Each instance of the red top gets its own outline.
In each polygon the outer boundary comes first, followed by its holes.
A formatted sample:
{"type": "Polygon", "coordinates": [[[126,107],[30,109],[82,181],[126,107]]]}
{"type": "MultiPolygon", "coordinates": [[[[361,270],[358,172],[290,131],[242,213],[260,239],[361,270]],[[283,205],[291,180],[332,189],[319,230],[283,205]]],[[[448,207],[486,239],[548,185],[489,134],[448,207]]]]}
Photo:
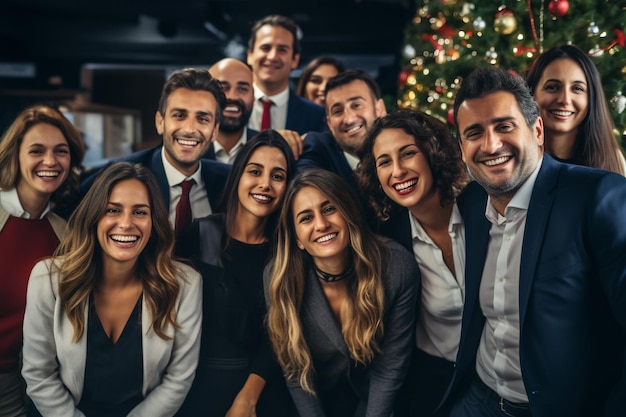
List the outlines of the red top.
{"type": "Polygon", "coordinates": [[[18,361],[22,343],[22,329],[26,300],[27,286],[31,271],[37,261],[45,257],[50,256],[58,245],[59,241],[52,227],[47,219],[28,219],[10,216],[0,233],[0,372],[11,370],[18,366],[18,361]]]}

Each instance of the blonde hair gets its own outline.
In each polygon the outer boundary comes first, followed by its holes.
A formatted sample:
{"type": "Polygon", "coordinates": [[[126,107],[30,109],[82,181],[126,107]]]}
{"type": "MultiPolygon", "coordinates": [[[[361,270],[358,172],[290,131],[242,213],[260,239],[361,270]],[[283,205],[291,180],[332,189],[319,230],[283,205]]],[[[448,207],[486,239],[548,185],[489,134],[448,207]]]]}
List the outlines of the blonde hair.
{"type": "Polygon", "coordinates": [[[149,241],[139,257],[137,264],[137,272],[143,283],[144,295],[153,318],[151,326],[156,334],[164,340],[171,339],[165,332],[167,325],[178,327],[175,317],[175,305],[180,289],[178,277],[182,276],[173,259],[174,236],[168,220],[168,213],[162,200],[156,179],[148,169],[140,165],[126,162],[118,162],[110,166],[100,174],[68,222],[69,233],[63,240],[53,256],[53,267],[59,274],[59,295],[64,309],[74,329],[73,341],[77,342],[83,336],[85,329],[84,311],[89,295],[94,291],[102,266],[102,254],[96,233],[98,221],[105,214],[110,194],[115,185],[121,181],[132,179],[138,180],[145,185],[149,193],[152,219],[152,231],[149,241]]]}
{"type": "Polygon", "coordinates": [[[309,255],[297,247],[292,206],[294,198],[302,188],[312,186],[324,193],[345,219],[348,226],[352,258],[356,277],[347,282],[348,299],[341,312],[343,338],[353,360],[364,365],[371,363],[376,353],[380,353],[380,342],[383,336],[384,292],[381,275],[384,246],[378,237],[370,231],[355,195],[341,178],[330,172],[318,169],[310,169],[296,176],[288,187],[279,220],[274,264],[270,267],[269,306],[266,322],[271,342],[279,363],[287,379],[296,380],[305,391],[314,393],[312,378],[314,365],[304,334],[300,317],[306,278],[312,262],[309,255]]]}

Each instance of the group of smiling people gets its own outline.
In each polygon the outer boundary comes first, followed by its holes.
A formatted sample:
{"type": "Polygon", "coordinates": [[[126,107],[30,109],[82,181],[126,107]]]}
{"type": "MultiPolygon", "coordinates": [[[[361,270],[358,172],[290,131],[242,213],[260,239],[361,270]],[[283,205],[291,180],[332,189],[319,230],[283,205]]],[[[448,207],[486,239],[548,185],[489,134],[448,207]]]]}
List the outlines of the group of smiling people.
{"type": "MultiPolygon", "coordinates": [[[[466,299],[466,224],[463,191],[469,181],[468,170],[482,184],[481,172],[469,151],[478,141],[471,136],[482,125],[469,123],[464,105],[473,99],[469,81],[454,108],[460,140],[454,138],[446,125],[421,111],[399,110],[374,121],[360,150],[356,176],[361,190],[352,190],[338,175],[316,168],[296,173],[296,161],[288,143],[274,130],[261,131],[236,154],[216,214],[197,220],[175,237],[156,179],[146,167],[126,162],[113,163],[98,176],[66,224],[49,209],[76,190],[84,147],[77,132],[59,111],[43,106],[28,109],[18,117],[0,145],[0,181],[2,267],[10,276],[29,277],[13,290],[14,305],[1,305],[2,320],[11,320],[11,337],[1,342],[1,391],[21,400],[20,371],[27,385],[29,416],[299,416],[303,417],[452,415],[463,416],[456,401],[462,393],[457,363],[466,299]]],[[[546,141],[542,148],[562,160],[624,173],[623,158],[612,134],[600,136],[597,105],[601,97],[596,75],[572,47],[546,52],[536,63],[527,80],[541,111],[546,141]],[[585,83],[564,81],[559,71],[571,72],[571,67],[580,70],[585,83]],[[565,98],[547,99],[559,95],[584,94],[587,103],[565,98]],[[562,129],[572,114],[581,117],[571,129],[562,129]],[[572,109],[554,104],[558,99],[576,103],[572,109]]],[[[518,149],[484,164],[488,172],[500,175],[496,166],[526,157],[518,149]]],[[[529,395],[533,415],[547,415],[537,404],[529,395]]],[[[486,187],[496,204],[500,195],[486,187]]],[[[473,156],[490,153],[486,145],[473,156]]],[[[507,77],[498,71],[488,77],[507,77]]],[[[532,415],[522,407],[519,415],[532,415]]]]}

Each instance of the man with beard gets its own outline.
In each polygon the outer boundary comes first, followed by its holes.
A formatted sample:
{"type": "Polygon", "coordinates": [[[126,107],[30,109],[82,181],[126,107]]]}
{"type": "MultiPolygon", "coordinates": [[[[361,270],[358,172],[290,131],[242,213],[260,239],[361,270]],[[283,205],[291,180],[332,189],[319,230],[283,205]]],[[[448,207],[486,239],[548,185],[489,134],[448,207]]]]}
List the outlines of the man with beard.
{"type": "MultiPolygon", "coordinates": [[[[132,154],[119,160],[139,163],[150,169],[155,175],[159,183],[162,195],[169,210],[169,219],[178,234],[192,219],[208,216],[216,208],[229,171],[230,166],[211,160],[201,159],[217,135],[226,100],[219,81],[213,78],[206,70],[190,68],[176,71],[171,75],[163,87],[155,120],[156,129],[163,139],[162,145],[132,154]]],[[[81,191],[84,195],[99,173],[97,172],[81,183],[81,191]]]]}
{"type": "Polygon", "coordinates": [[[367,131],[378,117],[385,115],[386,111],[379,87],[375,80],[366,72],[359,70],[347,70],[330,79],[326,87],[326,120],[329,131],[323,133],[309,132],[306,137],[302,154],[299,159],[297,166],[299,171],[314,167],[328,170],[337,174],[343,178],[356,189],[357,185],[354,172],[359,161],[357,153],[365,138],[367,131]]]}
{"type": "Polygon", "coordinates": [[[209,68],[209,72],[213,78],[219,80],[226,98],[226,103],[222,113],[222,121],[215,142],[211,143],[208,151],[203,157],[213,159],[224,163],[231,164],[240,148],[252,137],[258,132],[247,127],[254,101],[253,78],[251,70],[241,61],[231,58],[226,58],[219,61],[209,68]]]}
{"type": "MultiPolygon", "coordinates": [[[[254,91],[252,85],[253,76],[251,70],[243,62],[230,58],[226,58],[217,62],[209,69],[209,73],[221,83],[226,98],[226,102],[222,115],[222,119],[216,139],[210,146],[207,152],[203,157],[231,165],[237,153],[244,143],[258,133],[258,131],[248,128],[247,124],[251,114],[254,100],[254,91]]],[[[282,129],[277,131],[289,144],[297,160],[302,150],[302,137],[295,131],[282,129]]]]}
{"type": "Polygon", "coordinates": [[[463,82],[455,97],[454,114],[463,159],[475,182],[470,183],[458,199],[459,208],[464,219],[466,240],[465,301],[460,342],[453,379],[447,396],[454,401],[450,417],[489,417],[502,416],[547,417],[562,416],[575,417],[624,415],[626,388],[624,377],[624,342],[626,321],[626,179],[619,174],[558,162],[543,152],[544,129],[538,106],[523,79],[494,67],[476,69],[463,82]]]}

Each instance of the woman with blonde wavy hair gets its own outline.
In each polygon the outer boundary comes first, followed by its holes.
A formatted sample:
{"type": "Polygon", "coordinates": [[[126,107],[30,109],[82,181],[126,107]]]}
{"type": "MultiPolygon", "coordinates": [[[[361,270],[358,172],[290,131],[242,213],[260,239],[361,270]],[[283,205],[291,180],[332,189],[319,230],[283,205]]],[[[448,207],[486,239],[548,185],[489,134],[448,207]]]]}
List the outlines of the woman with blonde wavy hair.
{"type": "Polygon", "coordinates": [[[156,180],[151,172],[141,165],[119,161],[103,171],[69,220],[69,232],[53,256],[36,264],[30,276],[24,324],[23,375],[27,383],[27,392],[35,408],[29,409],[29,415],[97,416],[172,416],[181,405],[192,383],[198,359],[201,318],[201,283],[199,274],[191,268],[172,259],[174,237],[156,180]]]}
{"type": "Polygon", "coordinates": [[[0,250],[2,254],[0,264],[0,417],[20,417],[26,414],[26,403],[25,386],[20,375],[19,358],[22,345],[22,330],[28,280],[32,268],[41,258],[52,255],[66,231],[66,223],[54,210],[54,205],[69,195],[78,193],[78,175],[75,169],[80,166],[85,150],[80,134],[61,112],[48,106],[36,105],[22,111],[10,125],[0,140],[0,250]]]}
{"type": "Polygon", "coordinates": [[[264,278],[268,306],[267,327],[272,345],[287,380],[289,390],[301,417],[366,416],[379,417],[392,416],[396,394],[404,379],[413,344],[416,302],[420,279],[419,269],[412,256],[398,244],[374,235],[369,229],[356,196],[344,181],[333,173],[319,169],[311,169],[298,174],[288,186],[279,221],[276,251],[273,264],[268,266],[264,278]]]}

